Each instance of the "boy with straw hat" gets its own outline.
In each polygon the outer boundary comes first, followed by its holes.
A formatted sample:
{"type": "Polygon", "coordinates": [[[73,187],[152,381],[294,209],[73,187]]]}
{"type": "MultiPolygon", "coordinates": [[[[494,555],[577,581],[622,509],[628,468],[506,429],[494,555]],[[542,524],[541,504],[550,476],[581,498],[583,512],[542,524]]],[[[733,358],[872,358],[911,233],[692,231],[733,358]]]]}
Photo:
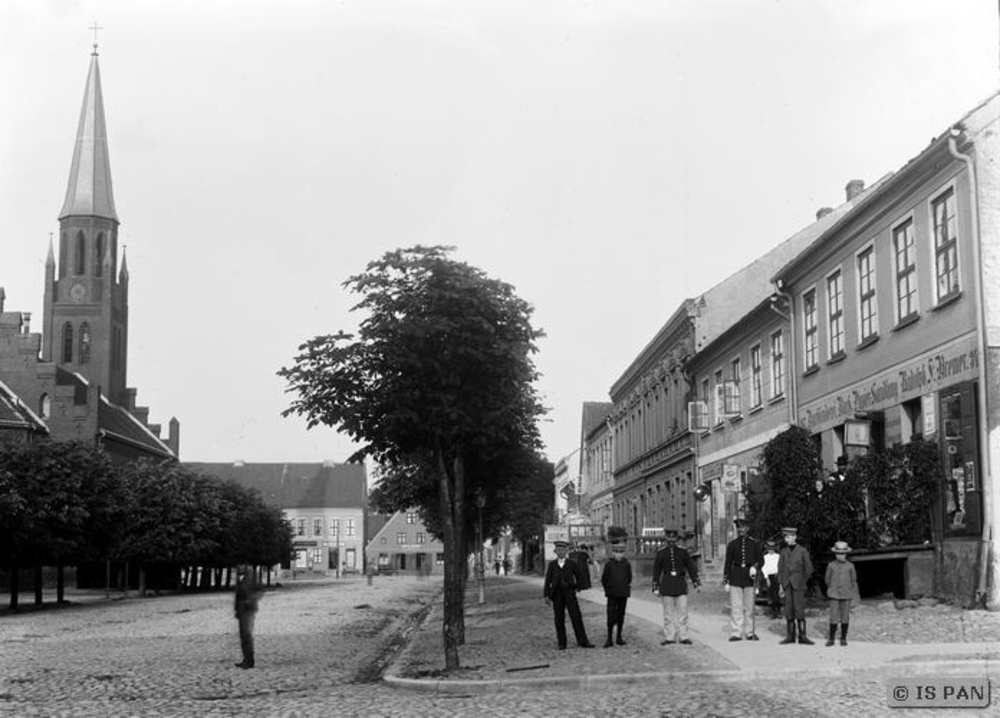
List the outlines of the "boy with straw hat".
{"type": "Polygon", "coordinates": [[[838,622],[841,628],[840,645],[847,646],[846,638],[849,626],[849,617],[852,600],[858,593],[856,569],[851,562],[847,561],[847,555],[851,550],[846,541],[837,541],[831,550],[835,556],[835,560],[829,563],[826,570],[825,579],[829,604],[829,636],[825,646],[834,646],[838,622]]]}

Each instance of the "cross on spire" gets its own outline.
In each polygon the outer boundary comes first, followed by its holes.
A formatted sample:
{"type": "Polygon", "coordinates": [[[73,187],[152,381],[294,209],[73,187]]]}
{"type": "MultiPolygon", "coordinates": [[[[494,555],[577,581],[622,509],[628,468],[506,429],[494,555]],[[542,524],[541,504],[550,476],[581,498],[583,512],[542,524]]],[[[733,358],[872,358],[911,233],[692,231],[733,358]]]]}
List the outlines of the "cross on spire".
{"type": "Polygon", "coordinates": [[[93,30],[94,34],[93,52],[92,54],[96,56],[97,54],[98,41],[97,34],[99,30],[103,30],[104,28],[98,25],[97,21],[95,20],[94,24],[87,29],[93,30]]]}

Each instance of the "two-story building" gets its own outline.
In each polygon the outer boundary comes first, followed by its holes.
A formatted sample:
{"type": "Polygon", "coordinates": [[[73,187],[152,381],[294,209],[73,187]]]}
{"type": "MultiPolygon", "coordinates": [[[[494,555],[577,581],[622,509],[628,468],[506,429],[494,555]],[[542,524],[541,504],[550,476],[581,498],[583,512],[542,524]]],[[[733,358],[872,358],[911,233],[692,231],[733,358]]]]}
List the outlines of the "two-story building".
{"type": "Polygon", "coordinates": [[[933,575],[926,588],[968,604],[990,596],[990,576],[996,576],[992,534],[998,499],[992,468],[998,447],[997,345],[1000,341],[998,270],[1000,255],[1000,211],[996,193],[1000,186],[1000,96],[994,95],[932,140],[924,150],[876,188],[774,277],[774,284],[789,301],[795,361],[796,422],[816,434],[825,466],[834,467],[839,458],[921,438],[939,443],[943,469],[932,519],[933,575]]]}
{"type": "Polygon", "coordinates": [[[237,461],[226,463],[208,463],[184,462],[187,466],[197,471],[256,490],[267,505],[281,509],[292,529],[295,554],[292,565],[282,568],[328,574],[364,572],[367,477],[364,465],[329,462],[315,463],[262,463],[237,461]]]}
{"type": "Polygon", "coordinates": [[[369,544],[366,556],[367,566],[376,568],[378,573],[401,573],[415,575],[435,575],[443,573],[444,559],[444,547],[442,542],[434,537],[427,529],[416,510],[411,509],[394,513],[373,537],[369,544]]]}

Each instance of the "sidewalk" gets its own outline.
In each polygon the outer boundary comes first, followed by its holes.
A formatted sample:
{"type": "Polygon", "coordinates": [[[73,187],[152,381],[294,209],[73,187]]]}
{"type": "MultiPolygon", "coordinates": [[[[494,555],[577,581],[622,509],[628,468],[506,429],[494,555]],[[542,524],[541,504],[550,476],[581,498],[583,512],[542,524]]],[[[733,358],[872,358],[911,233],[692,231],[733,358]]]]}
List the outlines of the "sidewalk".
{"type": "Polygon", "coordinates": [[[543,603],[540,577],[491,577],[487,583],[485,604],[478,606],[475,586],[470,584],[466,607],[466,644],[460,648],[461,669],[445,674],[441,633],[442,607],[437,605],[384,677],[385,682],[399,687],[453,693],[491,692],[520,685],[578,687],[608,682],[629,683],[710,677],[715,680],[743,681],[780,676],[795,678],[877,672],[886,675],[949,674],[1000,679],[1000,614],[962,610],[942,605],[898,610],[890,603],[867,602],[853,612],[847,646],[825,647],[828,623],[825,610],[809,609],[807,633],[816,645],[778,645],[785,634],[785,621],[757,615],[756,629],[760,641],[728,642],[728,598],[721,586],[707,586],[699,593],[692,593],[689,603],[691,646],[662,645],[662,611],[658,598],[636,586],[629,602],[624,637],[628,645],[605,648],[605,601],[601,588],[580,592],[581,609],[593,649],[576,648],[567,616],[570,647],[562,651],[556,648],[551,609],[543,603]]]}

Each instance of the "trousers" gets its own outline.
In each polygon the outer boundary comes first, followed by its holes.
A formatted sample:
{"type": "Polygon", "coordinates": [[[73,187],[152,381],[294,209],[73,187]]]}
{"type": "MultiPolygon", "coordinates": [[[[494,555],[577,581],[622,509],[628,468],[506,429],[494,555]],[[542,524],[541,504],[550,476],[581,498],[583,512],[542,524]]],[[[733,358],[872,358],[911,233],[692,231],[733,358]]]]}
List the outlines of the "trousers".
{"type": "Polygon", "coordinates": [[[666,639],[680,641],[688,638],[688,626],[687,593],[675,596],[660,595],[663,611],[664,634],[666,639]]]}

